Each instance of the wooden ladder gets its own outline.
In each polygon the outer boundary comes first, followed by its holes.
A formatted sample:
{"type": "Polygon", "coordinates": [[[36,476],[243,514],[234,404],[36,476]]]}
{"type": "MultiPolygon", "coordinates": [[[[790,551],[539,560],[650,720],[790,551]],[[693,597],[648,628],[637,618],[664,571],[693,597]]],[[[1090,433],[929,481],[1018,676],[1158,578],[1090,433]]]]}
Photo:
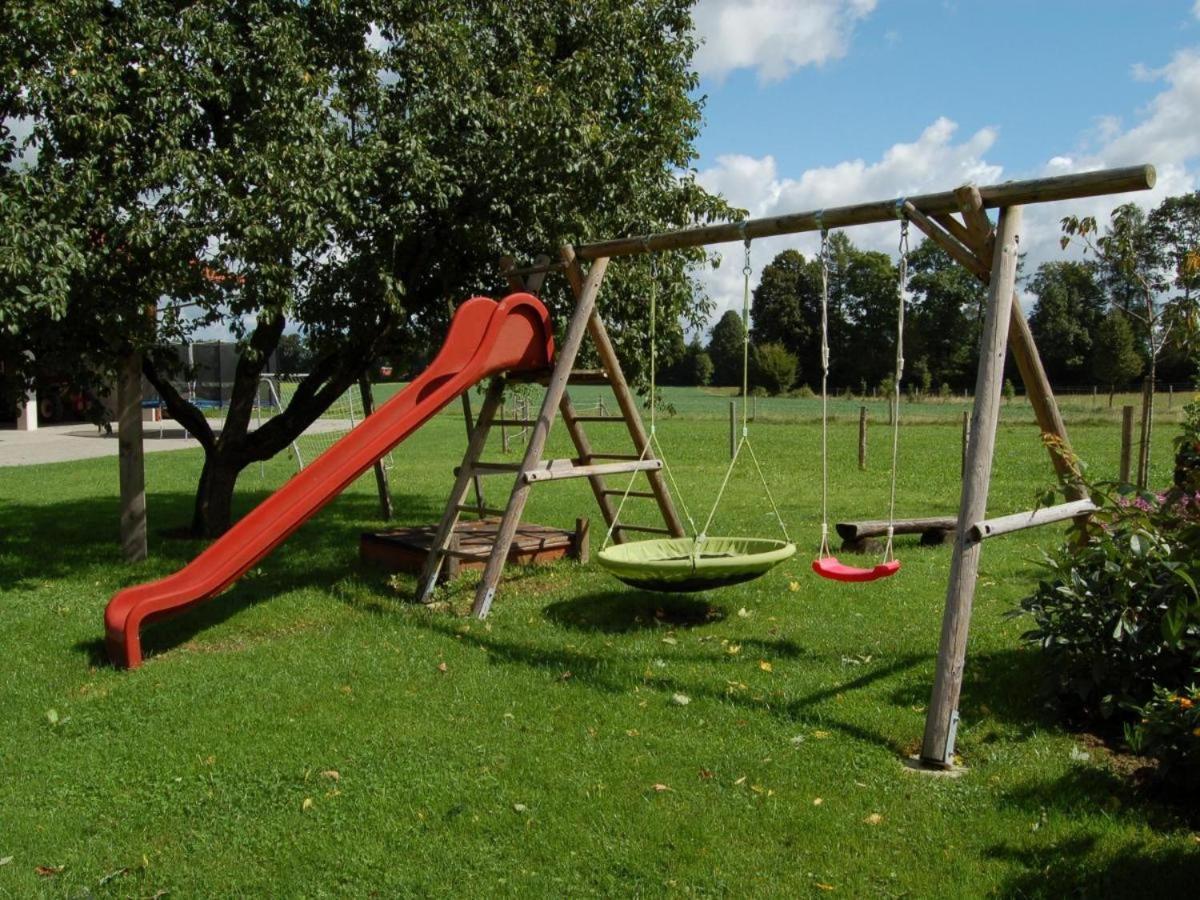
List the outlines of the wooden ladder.
{"type": "Polygon", "coordinates": [[[624,542],[631,532],[680,537],[685,533],[662,475],[663,464],[647,446],[648,439],[632,392],[628,386],[603,323],[595,309],[595,298],[607,261],[597,263],[587,281],[572,255],[556,267],[543,255],[531,267],[517,271],[508,257],[500,263],[512,290],[539,294],[546,273],[562,267],[577,297],[576,308],[552,371],[492,378],[476,421],[473,425],[461,465],[455,471],[455,482],[418,582],[416,600],[429,602],[446,558],[486,561],[471,612],[481,618],[488,614],[532,485],[571,478],[586,478],[615,542],[624,542]],[[622,525],[616,521],[617,509],[612,498],[625,494],[608,486],[605,476],[644,471],[649,482],[650,491],[630,491],[628,496],[655,499],[665,527],[622,525]],[[501,515],[494,546],[487,556],[457,549],[454,530],[462,511],[501,515]],[[497,419],[506,382],[531,382],[545,383],[547,390],[539,415],[535,420],[497,419]],[[481,462],[491,427],[500,424],[530,428],[525,454],[520,464],[481,462]],[[613,391],[622,415],[579,415],[567,390],[569,384],[607,384],[613,391]],[[637,453],[598,453],[592,448],[584,423],[624,422],[637,453]],[[481,492],[477,492],[478,504],[467,504],[468,490],[483,477],[514,473],[515,481],[504,511],[484,507],[481,492]],[[541,459],[555,414],[561,415],[577,455],[570,459],[541,459]],[[603,367],[596,371],[574,369],[585,328],[595,344],[603,367]]]}

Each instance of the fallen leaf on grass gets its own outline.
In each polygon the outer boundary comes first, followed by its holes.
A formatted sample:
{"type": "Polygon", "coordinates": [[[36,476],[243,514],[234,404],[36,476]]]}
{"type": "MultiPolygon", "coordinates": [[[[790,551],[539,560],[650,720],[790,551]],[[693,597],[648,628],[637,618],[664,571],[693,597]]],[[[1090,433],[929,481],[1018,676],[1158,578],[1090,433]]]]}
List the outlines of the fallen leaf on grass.
{"type": "Polygon", "coordinates": [[[660,783],[656,783],[651,787],[654,791],[659,793],[672,791],[672,788],[665,784],[660,783]]]}
{"type": "Polygon", "coordinates": [[[448,670],[448,665],[444,662],[438,664],[437,669],[439,672],[446,673],[448,670]]]}
{"type": "Polygon", "coordinates": [[[742,648],[740,644],[730,644],[726,649],[726,653],[730,655],[736,655],[740,653],[742,648]]]}
{"type": "Polygon", "coordinates": [[[324,777],[336,782],[340,780],[340,773],[336,770],[325,770],[320,773],[322,777],[324,777]]]}
{"type": "Polygon", "coordinates": [[[826,892],[835,890],[835,887],[833,885],[821,882],[816,882],[815,887],[820,890],[826,892]]]}
{"type": "Polygon", "coordinates": [[[819,797],[813,799],[813,806],[819,806],[823,804],[823,798],[819,797]]]}
{"type": "Polygon", "coordinates": [[[759,666],[760,670],[767,672],[772,672],[773,668],[772,664],[768,661],[764,660],[759,660],[759,666]]]}
{"type": "Polygon", "coordinates": [[[687,706],[690,702],[690,697],[681,693],[674,693],[671,698],[671,702],[675,705],[682,706],[687,706]]]}
{"type": "Polygon", "coordinates": [[[750,618],[751,614],[746,608],[742,607],[737,612],[737,616],[741,618],[750,618]]]}
{"type": "Polygon", "coordinates": [[[800,584],[797,580],[793,580],[789,582],[788,588],[790,592],[798,592],[800,589],[800,584]]]}
{"type": "Polygon", "coordinates": [[[559,677],[561,681],[566,681],[573,677],[573,673],[570,671],[564,671],[559,677]]]}
{"type": "Polygon", "coordinates": [[[636,729],[630,729],[625,732],[628,737],[635,737],[639,736],[640,732],[636,729]]]}
{"type": "Polygon", "coordinates": [[[665,644],[672,645],[676,645],[679,641],[674,637],[669,636],[662,638],[661,642],[665,644]]]}
{"type": "Polygon", "coordinates": [[[864,823],[871,825],[877,825],[881,824],[883,820],[883,816],[878,813],[873,813],[864,818],[864,823]]]}
{"type": "Polygon", "coordinates": [[[6,857],[0,858],[0,866],[8,865],[12,863],[14,858],[13,856],[8,856],[6,857]]]}
{"type": "Polygon", "coordinates": [[[747,780],[747,776],[744,775],[738,779],[733,783],[736,785],[741,785],[747,780]]]}
{"type": "Polygon", "coordinates": [[[306,812],[312,808],[314,804],[312,798],[305,798],[302,803],[302,812],[306,812]]]}
{"type": "Polygon", "coordinates": [[[830,733],[826,731],[820,730],[816,730],[812,732],[812,737],[819,739],[826,739],[830,737],[830,733]]]}
{"type": "Polygon", "coordinates": [[[40,865],[35,867],[35,872],[38,876],[45,877],[51,877],[55,876],[63,871],[64,866],[52,866],[40,865]]]}
{"type": "MultiPolygon", "coordinates": [[[[699,771],[699,776],[701,780],[708,780],[713,778],[713,772],[709,770],[702,768],[699,771]]],[[[3,864],[3,861],[0,861],[0,864],[3,864]]],[[[9,859],[11,860],[11,856],[9,859]]]]}
{"type": "Polygon", "coordinates": [[[512,808],[515,812],[520,813],[524,813],[528,811],[528,807],[524,804],[520,803],[514,803],[512,808]]]}

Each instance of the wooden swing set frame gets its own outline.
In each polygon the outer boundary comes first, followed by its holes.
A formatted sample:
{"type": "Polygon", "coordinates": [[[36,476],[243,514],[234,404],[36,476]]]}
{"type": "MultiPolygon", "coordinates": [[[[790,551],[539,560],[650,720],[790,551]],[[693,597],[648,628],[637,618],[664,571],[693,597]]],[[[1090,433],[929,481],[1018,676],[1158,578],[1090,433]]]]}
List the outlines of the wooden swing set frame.
{"type": "Polygon", "coordinates": [[[1031,527],[1085,517],[1095,509],[1084,493],[1069,438],[1015,290],[1023,205],[1151,189],[1156,180],[1153,166],[1145,165],[979,187],[964,186],[951,191],[563,247],[557,264],[544,257],[523,269],[504,259],[502,269],[513,289],[538,292],[547,273],[562,270],[575,294],[575,308],[560,343],[554,368],[542,377],[547,389],[537,419],[526,423],[532,430],[520,465],[485,464],[478,459],[501,402],[505,379],[493,380],[472,428],[468,448],[418,586],[418,599],[428,600],[444,560],[454,554],[453,535],[459,512],[472,510],[466,496],[481,474],[515,473],[516,477],[475,595],[473,615],[487,616],[532,486],[546,481],[586,477],[615,540],[624,542],[634,531],[680,537],[685,533],[663,476],[662,462],[646,449],[648,436],[595,302],[612,258],[906,219],[988,286],[970,431],[934,682],[919,760],[925,768],[952,769],[969,626],[983,539],[1031,527]],[[1055,471],[1068,498],[1068,503],[987,520],[987,501],[1000,407],[1005,356],[1011,350],[1055,471]],[[582,425],[601,418],[577,415],[567,391],[569,383],[609,383],[615,394],[622,415],[602,418],[627,424],[636,454],[595,454],[582,425]],[[648,477],[650,490],[637,495],[656,501],[665,527],[629,526],[614,522],[616,511],[604,476],[639,471],[648,477]],[[568,460],[542,460],[550,427],[560,413],[579,456],[568,460]],[[574,368],[585,335],[593,339],[603,369],[599,372],[580,372],[574,368]],[[1000,210],[995,225],[986,213],[990,209],[1000,210]]]}

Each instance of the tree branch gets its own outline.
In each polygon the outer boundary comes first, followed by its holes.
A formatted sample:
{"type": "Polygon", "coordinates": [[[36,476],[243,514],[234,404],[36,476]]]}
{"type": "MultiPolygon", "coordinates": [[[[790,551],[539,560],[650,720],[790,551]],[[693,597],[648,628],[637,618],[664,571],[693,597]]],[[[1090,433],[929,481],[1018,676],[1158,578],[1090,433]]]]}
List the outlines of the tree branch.
{"type": "Polygon", "coordinates": [[[211,427],[201,411],[194,405],[182,397],[169,380],[163,377],[149,354],[143,354],[143,374],[155,389],[165,404],[172,417],[182,425],[186,431],[194,437],[208,453],[214,448],[216,439],[211,427]]]}

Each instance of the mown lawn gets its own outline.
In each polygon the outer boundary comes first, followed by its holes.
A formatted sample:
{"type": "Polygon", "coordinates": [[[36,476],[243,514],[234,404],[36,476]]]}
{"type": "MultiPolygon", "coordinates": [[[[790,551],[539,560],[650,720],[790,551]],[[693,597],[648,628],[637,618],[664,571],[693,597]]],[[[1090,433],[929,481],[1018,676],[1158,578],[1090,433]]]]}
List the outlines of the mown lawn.
{"type": "MultiPolygon", "coordinates": [[[[670,598],[629,591],[593,566],[560,565],[512,575],[486,624],[404,603],[414,584],[357,562],[357,534],[379,525],[372,478],[362,479],[243,581],[210,605],[147,632],[148,663],[139,672],[116,672],[102,661],[102,608],[115,589],[178,569],[201,547],[166,535],[186,521],[201,457],[196,450],[147,456],[153,559],[135,568],[115,563],[116,459],[0,470],[0,576],[4,663],[0,668],[0,894],[19,896],[431,895],[1040,896],[1192,893],[1200,875],[1200,846],[1179,813],[1133,793],[1097,750],[1053,724],[1037,701],[1038,658],[1019,644],[1024,622],[1005,617],[1036,579],[1036,559],[1059,532],[1026,532],[985,545],[958,744],[968,772],[958,780],[928,778],[901,768],[922,734],[950,551],[901,543],[902,573],[874,586],[846,586],[820,581],[807,570],[819,530],[819,432],[812,425],[774,424],[765,415],[751,433],[802,553],[763,580],[709,594],[670,598]]],[[[465,442],[461,420],[447,413],[394,452],[393,491],[402,523],[435,520],[465,442]]],[[[959,425],[954,417],[904,430],[899,507],[904,514],[953,513],[958,493],[959,425]]],[[[696,415],[664,422],[661,436],[696,514],[713,496],[727,456],[726,424],[719,417],[696,415]]],[[[833,433],[833,517],[880,517],[886,505],[885,431],[874,429],[870,472],[855,467],[856,426],[846,420],[833,433]]],[[[1016,422],[1002,427],[991,506],[996,513],[1030,507],[1051,473],[1034,429],[1016,422]]],[[[749,470],[734,483],[717,531],[771,536],[773,525],[749,470]]],[[[580,513],[599,521],[585,484],[565,482],[536,489],[529,518],[568,527],[580,513]]],[[[1107,423],[1075,426],[1071,436],[1096,477],[1115,474],[1118,432],[1107,423]]],[[[239,504],[246,509],[288,476],[283,458],[244,474],[239,504]]],[[[1155,453],[1154,479],[1169,477],[1169,429],[1162,428],[1155,453]]],[[[441,594],[459,612],[471,601],[470,578],[441,594]]],[[[592,429],[597,448],[624,448],[592,429]]]]}

